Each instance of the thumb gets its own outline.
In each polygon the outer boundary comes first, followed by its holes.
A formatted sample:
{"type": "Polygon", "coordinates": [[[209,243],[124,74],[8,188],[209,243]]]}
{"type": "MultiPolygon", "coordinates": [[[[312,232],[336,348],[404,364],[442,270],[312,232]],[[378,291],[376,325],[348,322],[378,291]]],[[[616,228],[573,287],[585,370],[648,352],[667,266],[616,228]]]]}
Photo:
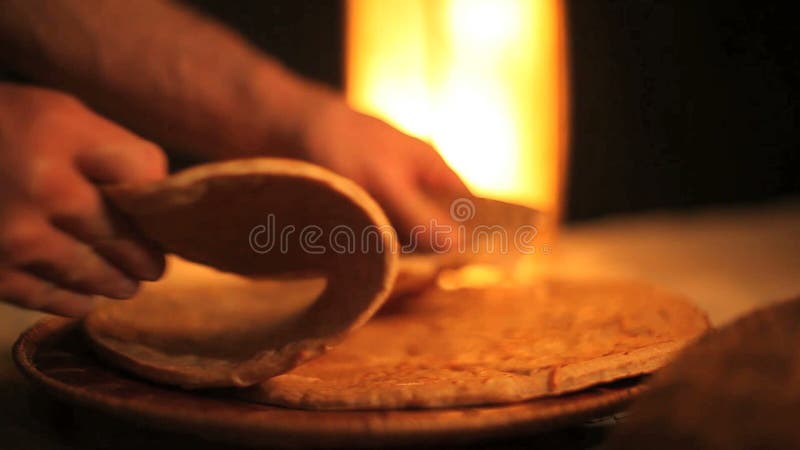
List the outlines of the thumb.
{"type": "Polygon", "coordinates": [[[443,207],[424,191],[419,185],[403,180],[399,180],[392,182],[390,178],[382,186],[377,196],[397,230],[401,243],[406,246],[405,250],[447,252],[456,245],[453,237],[456,225],[449,217],[447,209],[443,207]]]}

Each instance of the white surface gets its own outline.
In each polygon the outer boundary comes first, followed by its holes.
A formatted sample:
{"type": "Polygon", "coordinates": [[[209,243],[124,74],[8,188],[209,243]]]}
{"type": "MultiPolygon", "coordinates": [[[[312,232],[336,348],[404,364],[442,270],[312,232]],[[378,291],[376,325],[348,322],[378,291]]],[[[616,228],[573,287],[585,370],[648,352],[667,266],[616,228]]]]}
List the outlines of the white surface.
{"type": "Polygon", "coordinates": [[[747,312],[775,301],[783,300],[800,295],[800,201],[785,201],[766,205],[720,209],[707,209],[690,212],[662,212],[600,220],[567,229],[553,248],[553,264],[557,269],[571,274],[641,278],[686,294],[708,313],[714,325],[721,325],[747,312]]]}

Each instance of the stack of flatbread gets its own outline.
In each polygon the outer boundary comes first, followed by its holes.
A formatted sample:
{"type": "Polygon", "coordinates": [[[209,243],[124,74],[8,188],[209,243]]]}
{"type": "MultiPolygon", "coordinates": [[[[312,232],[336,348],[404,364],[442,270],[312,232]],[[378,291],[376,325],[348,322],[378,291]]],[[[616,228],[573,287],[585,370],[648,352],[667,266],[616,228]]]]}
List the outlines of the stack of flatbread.
{"type": "MultiPolygon", "coordinates": [[[[640,283],[539,280],[503,287],[444,289],[418,280],[391,309],[374,315],[391,294],[398,269],[403,272],[395,236],[379,206],[356,184],[316,166],[290,160],[256,159],[205,165],[183,172],[151,186],[117,187],[108,192],[109,199],[133,220],[142,232],[179,257],[172,257],[165,280],[146,285],[133,301],[105,302],[88,316],[83,327],[99,354],[113,364],[153,381],[189,388],[237,386],[236,396],[254,401],[306,409],[381,409],[415,407],[447,407],[512,402],[570,392],[618,379],[652,372],[708,328],[706,316],[681,297],[640,283]],[[289,239],[268,250],[269,226],[279,230],[317,228],[323,237],[342,225],[359,232],[379,229],[374,245],[351,252],[334,251],[321,240],[313,252],[302,241],[289,239]],[[253,236],[263,238],[254,247],[253,236]]],[[[426,273],[435,274],[444,264],[434,261],[426,273]]]]}

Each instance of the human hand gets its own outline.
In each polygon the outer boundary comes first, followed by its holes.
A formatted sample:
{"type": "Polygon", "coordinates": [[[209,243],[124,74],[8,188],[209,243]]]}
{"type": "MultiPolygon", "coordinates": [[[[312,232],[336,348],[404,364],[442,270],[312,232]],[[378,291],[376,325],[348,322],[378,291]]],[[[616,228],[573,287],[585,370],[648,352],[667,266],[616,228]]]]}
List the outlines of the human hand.
{"type": "Polygon", "coordinates": [[[56,91],[0,82],[0,299],[23,307],[71,316],[80,316],[90,308],[93,294],[126,299],[135,293],[139,280],[153,280],[159,278],[164,268],[163,255],[138,237],[107,209],[97,184],[135,183],[153,181],[166,175],[166,158],[159,148],[95,114],[74,98],[56,91]]]}
{"type": "Polygon", "coordinates": [[[310,121],[304,141],[308,159],[331,169],[354,180],[367,189],[382,204],[397,230],[403,243],[415,241],[423,251],[443,247],[443,240],[434,239],[429,227],[436,224],[444,226],[453,225],[446,211],[434,198],[455,198],[470,195],[469,190],[458,176],[446,163],[431,145],[401,132],[379,119],[359,113],[346,106],[343,101],[330,99],[310,121]]]}

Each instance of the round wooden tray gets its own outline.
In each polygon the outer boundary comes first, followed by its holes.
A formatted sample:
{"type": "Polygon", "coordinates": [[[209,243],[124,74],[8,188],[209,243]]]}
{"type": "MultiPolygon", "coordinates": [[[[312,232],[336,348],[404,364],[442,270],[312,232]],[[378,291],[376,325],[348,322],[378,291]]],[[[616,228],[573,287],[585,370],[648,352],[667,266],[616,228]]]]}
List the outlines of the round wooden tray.
{"type": "Polygon", "coordinates": [[[158,429],[189,434],[205,439],[250,445],[290,447],[333,446],[342,447],[398,446],[441,443],[454,444],[489,438],[530,434],[581,423],[586,420],[617,412],[644,389],[639,380],[630,380],[601,386],[575,394],[506,405],[448,409],[373,411],[308,411],[252,404],[226,397],[224,392],[188,392],[152,384],[108,367],[96,358],[85,341],[77,321],[56,318],[40,321],[21,335],[14,347],[14,358],[21,371],[35,384],[63,401],[158,429]]]}

